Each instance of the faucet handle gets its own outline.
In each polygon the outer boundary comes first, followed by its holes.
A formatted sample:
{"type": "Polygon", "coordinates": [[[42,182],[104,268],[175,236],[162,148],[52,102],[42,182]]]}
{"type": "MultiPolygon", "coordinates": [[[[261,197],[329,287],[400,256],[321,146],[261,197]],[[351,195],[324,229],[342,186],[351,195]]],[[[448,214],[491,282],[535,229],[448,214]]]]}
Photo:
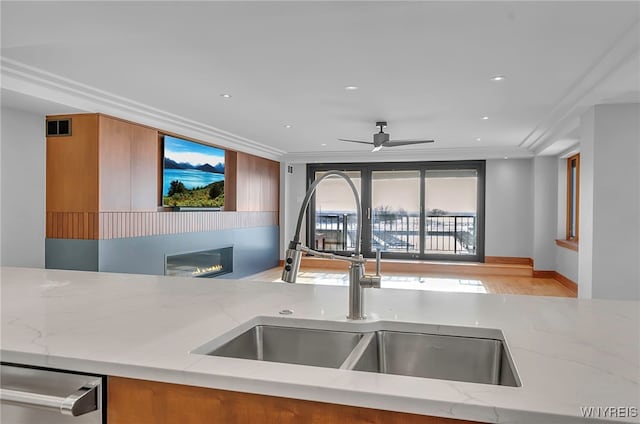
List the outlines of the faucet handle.
{"type": "Polygon", "coordinates": [[[376,275],[363,275],[360,279],[360,286],[364,288],[380,288],[381,286],[380,262],[381,257],[381,253],[380,249],[377,249],[376,254],[376,275]]]}
{"type": "Polygon", "coordinates": [[[362,288],[381,288],[381,276],[379,275],[363,275],[360,279],[359,283],[362,288]]]}

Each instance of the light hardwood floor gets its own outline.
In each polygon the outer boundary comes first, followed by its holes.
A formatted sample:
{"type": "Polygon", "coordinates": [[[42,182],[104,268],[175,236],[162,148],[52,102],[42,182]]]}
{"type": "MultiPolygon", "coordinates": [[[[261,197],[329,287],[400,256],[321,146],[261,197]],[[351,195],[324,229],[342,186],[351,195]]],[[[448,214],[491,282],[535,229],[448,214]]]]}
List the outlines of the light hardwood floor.
{"type": "MultiPolygon", "coordinates": [[[[575,291],[568,288],[553,278],[538,278],[518,276],[488,275],[462,275],[458,276],[423,273],[419,274],[396,272],[392,274],[383,274],[383,287],[389,287],[445,291],[467,292],[501,294],[509,294],[566,297],[576,297],[575,291]]],[[[301,269],[299,277],[299,282],[310,284],[346,285],[346,267],[344,272],[328,269],[301,269]]],[[[245,278],[254,281],[278,281],[283,268],[278,267],[245,278]]]]}

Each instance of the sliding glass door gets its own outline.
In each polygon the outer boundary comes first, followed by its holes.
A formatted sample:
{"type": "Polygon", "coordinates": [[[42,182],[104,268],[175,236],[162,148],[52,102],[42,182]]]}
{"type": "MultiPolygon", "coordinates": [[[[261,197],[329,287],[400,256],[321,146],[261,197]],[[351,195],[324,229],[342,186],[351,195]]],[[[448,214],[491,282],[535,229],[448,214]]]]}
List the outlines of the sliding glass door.
{"type": "MultiPolygon", "coordinates": [[[[309,246],[319,251],[344,252],[353,252],[355,247],[355,238],[357,226],[356,205],[351,188],[345,180],[339,177],[328,177],[317,187],[312,206],[315,210],[313,217],[314,224],[312,233],[308,240],[314,240],[309,246]]],[[[362,192],[361,171],[344,171],[353,182],[362,199],[362,192]]],[[[316,171],[314,175],[314,179],[320,178],[326,172],[316,171]]]]}
{"type": "Polygon", "coordinates": [[[438,170],[426,170],[424,179],[425,195],[424,200],[425,222],[425,255],[466,255],[475,256],[478,244],[478,174],[477,169],[442,169],[438,170]]]}
{"type": "Polygon", "coordinates": [[[370,237],[371,250],[379,249],[385,252],[412,254],[420,254],[420,171],[415,170],[371,171],[371,203],[369,211],[371,232],[370,237]]]}
{"type": "MultiPolygon", "coordinates": [[[[308,184],[330,169],[344,170],[353,180],[361,195],[363,223],[362,249],[365,256],[374,256],[377,249],[383,251],[383,257],[403,259],[425,259],[479,261],[484,261],[484,161],[465,161],[461,162],[425,162],[346,164],[318,164],[308,165],[308,184]]],[[[340,178],[329,178],[319,185],[308,215],[308,240],[314,241],[310,246],[319,250],[347,254],[354,250],[356,227],[355,204],[347,184],[340,178]]]]}

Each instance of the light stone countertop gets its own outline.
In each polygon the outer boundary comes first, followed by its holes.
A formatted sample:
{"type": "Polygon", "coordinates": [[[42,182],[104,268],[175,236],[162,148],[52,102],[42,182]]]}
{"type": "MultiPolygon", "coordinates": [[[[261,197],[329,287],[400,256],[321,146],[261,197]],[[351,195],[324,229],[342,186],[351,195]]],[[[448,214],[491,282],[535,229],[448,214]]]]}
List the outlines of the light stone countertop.
{"type": "MultiPolygon", "coordinates": [[[[375,320],[500,329],[505,336],[523,387],[509,387],[207,356],[188,352],[245,322],[260,317],[279,317],[278,311],[289,307],[295,311],[291,318],[346,322],[347,287],[259,282],[217,279],[201,279],[2,267],[1,271],[1,360],[7,362],[302,399],[496,423],[552,423],[601,422],[581,419],[581,407],[640,407],[640,302],[585,300],[545,297],[435,292],[393,289],[365,290],[365,303],[370,323],[375,320]]],[[[619,421],[640,423],[640,417],[617,418],[619,421]]]]}

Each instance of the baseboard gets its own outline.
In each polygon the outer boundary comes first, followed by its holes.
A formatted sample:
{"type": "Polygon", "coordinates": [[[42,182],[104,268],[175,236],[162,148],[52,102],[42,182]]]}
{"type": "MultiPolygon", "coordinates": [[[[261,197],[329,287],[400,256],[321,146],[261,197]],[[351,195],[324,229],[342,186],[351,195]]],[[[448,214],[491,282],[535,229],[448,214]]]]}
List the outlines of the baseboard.
{"type": "MultiPolygon", "coordinates": [[[[469,262],[445,262],[389,259],[383,259],[381,263],[381,270],[383,274],[427,274],[436,276],[440,275],[447,276],[451,275],[458,276],[472,276],[476,277],[493,275],[494,276],[532,277],[532,267],[525,265],[503,264],[492,264],[469,262]]],[[[349,265],[342,261],[311,257],[304,256],[301,261],[301,270],[324,270],[346,272],[349,265]]],[[[374,270],[375,259],[368,259],[366,267],[368,271],[374,270]]]]}
{"type": "Polygon", "coordinates": [[[575,282],[561,274],[556,271],[554,271],[554,279],[555,279],[561,284],[567,288],[577,293],[578,289],[578,285],[575,282]]]}
{"type": "Polygon", "coordinates": [[[485,256],[485,263],[490,264],[499,264],[520,265],[533,266],[533,261],[531,258],[521,257],[492,256],[485,256]]]}
{"type": "Polygon", "coordinates": [[[553,279],[557,273],[556,271],[550,270],[533,270],[533,277],[536,278],[551,278],[553,279]]]}
{"type": "MultiPolygon", "coordinates": [[[[533,266],[533,261],[531,258],[521,257],[513,257],[491,256],[485,256],[485,264],[495,264],[518,265],[533,266]]],[[[280,260],[279,265],[282,266],[284,265],[284,260],[280,260]]]]}

